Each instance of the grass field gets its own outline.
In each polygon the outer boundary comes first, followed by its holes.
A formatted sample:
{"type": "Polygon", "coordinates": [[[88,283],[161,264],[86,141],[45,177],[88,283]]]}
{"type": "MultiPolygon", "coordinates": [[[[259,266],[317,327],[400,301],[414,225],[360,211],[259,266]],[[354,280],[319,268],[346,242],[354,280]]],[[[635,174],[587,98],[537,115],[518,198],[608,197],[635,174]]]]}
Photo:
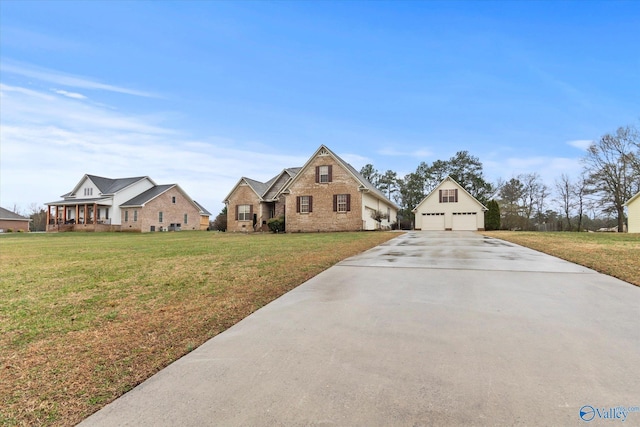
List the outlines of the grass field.
{"type": "Polygon", "coordinates": [[[0,425],[73,425],[180,357],[269,302],[339,261],[397,236],[393,233],[264,234],[249,235],[197,232],[139,234],[110,233],[15,234],[0,237],[0,425]]]}
{"type": "Polygon", "coordinates": [[[521,232],[498,231],[494,232],[483,232],[483,234],[512,242],[585,266],[605,274],[613,276],[638,286],[640,286],[640,234],[614,233],[591,233],[545,232],[521,232]]]}

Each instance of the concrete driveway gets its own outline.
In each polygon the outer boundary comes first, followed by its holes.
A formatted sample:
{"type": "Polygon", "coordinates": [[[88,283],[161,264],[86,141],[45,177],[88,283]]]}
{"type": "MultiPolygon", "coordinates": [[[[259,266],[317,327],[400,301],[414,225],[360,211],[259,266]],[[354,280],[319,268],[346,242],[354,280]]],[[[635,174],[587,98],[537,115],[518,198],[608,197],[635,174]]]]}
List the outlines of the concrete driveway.
{"type": "Polygon", "coordinates": [[[82,426],[278,426],[559,425],[615,425],[625,417],[625,425],[640,425],[640,288],[550,256],[472,232],[411,232],[334,266],[220,334],[86,420],[82,426]]]}

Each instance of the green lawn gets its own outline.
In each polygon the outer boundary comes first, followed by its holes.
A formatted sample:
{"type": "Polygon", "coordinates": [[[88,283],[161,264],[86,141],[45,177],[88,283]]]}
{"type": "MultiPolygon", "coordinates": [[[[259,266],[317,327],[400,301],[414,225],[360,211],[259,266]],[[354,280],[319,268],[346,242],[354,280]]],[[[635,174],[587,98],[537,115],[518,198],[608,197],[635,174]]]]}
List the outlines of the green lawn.
{"type": "Polygon", "coordinates": [[[139,234],[108,233],[13,234],[0,237],[0,425],[73,425],[165,366],[274,299],[342,259],[363,251],[392,238],[398,234],[378,232],[303,234],[257,234],[253,235],[197,232],[139,234]]]}

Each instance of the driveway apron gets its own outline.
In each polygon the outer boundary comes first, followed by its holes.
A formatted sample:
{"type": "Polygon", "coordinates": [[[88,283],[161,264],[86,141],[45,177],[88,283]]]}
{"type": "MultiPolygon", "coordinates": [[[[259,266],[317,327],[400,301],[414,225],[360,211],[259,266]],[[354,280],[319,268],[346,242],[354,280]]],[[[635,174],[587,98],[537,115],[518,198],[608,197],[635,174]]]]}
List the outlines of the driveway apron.
{"type": "Polygon", "coordinates": [[[626,425],[640,425],[640,288],[580,266],[520,246],[470,232],[409,232],[359,255],[342,261],[236,324],[85,420],[81,426],[270,426],[563,425],[608,425],[625,417],[626,425]]]}

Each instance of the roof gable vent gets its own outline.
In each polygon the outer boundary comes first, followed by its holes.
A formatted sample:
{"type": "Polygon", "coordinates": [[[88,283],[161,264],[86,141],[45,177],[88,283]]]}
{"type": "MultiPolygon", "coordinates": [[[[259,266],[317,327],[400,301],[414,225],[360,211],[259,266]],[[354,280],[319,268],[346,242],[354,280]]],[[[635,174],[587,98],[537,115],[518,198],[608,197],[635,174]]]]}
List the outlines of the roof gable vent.
{"type": "Polygon", "coordinates": [[[319,152],[318,156],[328,156],[329,154],[329,153],[327,149],[323,147],[319,152]]]}

